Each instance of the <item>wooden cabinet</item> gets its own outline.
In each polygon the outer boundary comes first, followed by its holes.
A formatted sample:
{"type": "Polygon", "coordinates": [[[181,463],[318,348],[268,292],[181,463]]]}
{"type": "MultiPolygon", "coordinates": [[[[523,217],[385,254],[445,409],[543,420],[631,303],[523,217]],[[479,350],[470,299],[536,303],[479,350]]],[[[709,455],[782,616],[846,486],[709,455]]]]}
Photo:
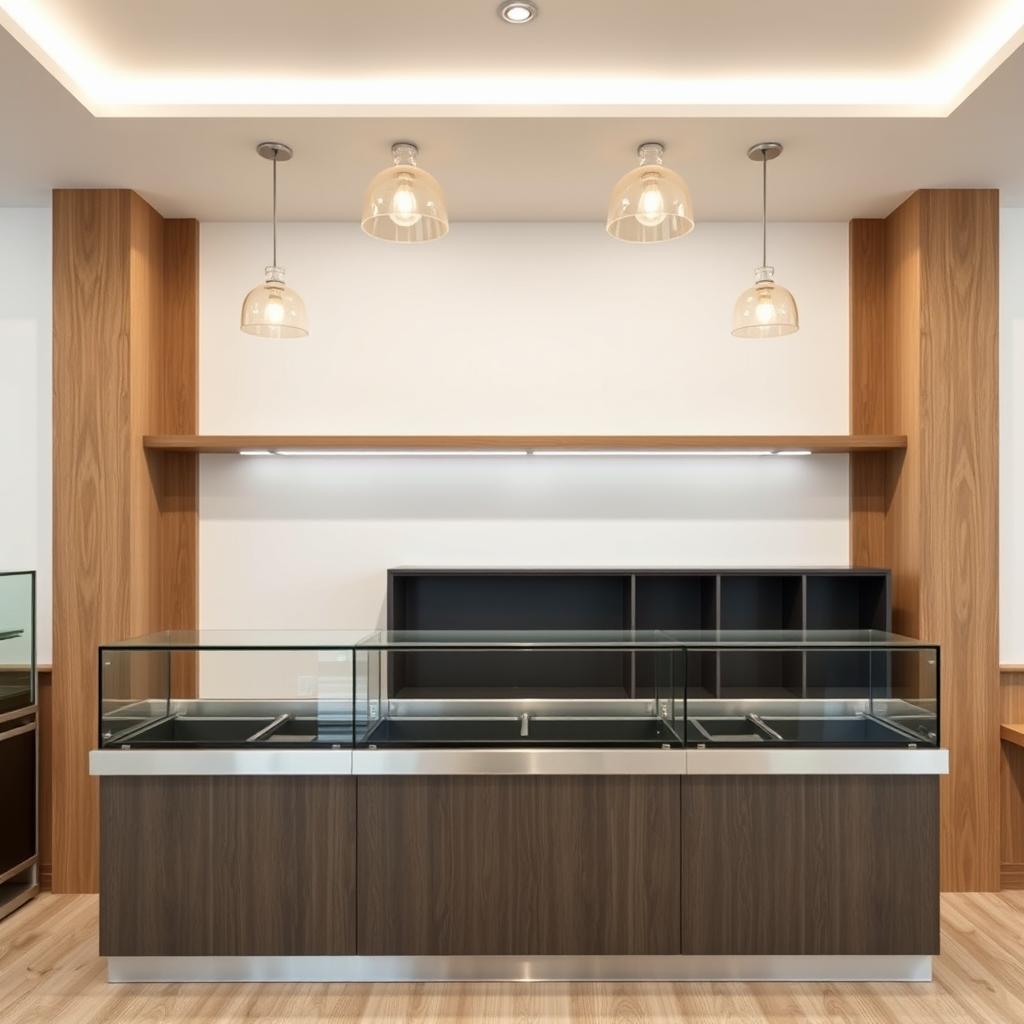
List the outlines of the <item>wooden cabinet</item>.
{"type": "Polygon", "coordinates": [[[100,953],[109,956],[347,955],[355,953],[355,879],[356,781],[349,776],[252,776],[172,777],[104,777],[102,789],[100,953]]]}
{"type": "Polygon", "coordinates": [[[109,777],[102,779],[101,953],[110,956],[230,956],[863,955],[938,953],[938,778],[933,776],[457,776],[109,777]]]}
{"type": "Polygon", "coordinates": [[[679,777],[623,776],[437,776],[360,778],[359,784],[359,953],[366,955],[548,955],[673,954],[679,949],[679,777]]]}
{"type": "Polygon", "coordinates": [[[715,955],[938,954],[939,937],[938,822],[938,776],[768,776],[688,776],[682,783],[682,953],[715,955]]]}

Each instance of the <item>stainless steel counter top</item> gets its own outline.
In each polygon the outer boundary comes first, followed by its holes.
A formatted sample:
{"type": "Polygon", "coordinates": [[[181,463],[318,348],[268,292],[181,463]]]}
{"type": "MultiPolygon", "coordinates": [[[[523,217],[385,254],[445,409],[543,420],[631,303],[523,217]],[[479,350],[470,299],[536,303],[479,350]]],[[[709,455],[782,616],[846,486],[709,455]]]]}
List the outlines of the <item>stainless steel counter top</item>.
{"type": "Polygon", "coordinates": [[[690,747],[666,749],[521,748],[511,749],[298,749],[177,749],[94,750],[90,755],[90,774],[98,776],[195,775],[560,775],[617,775],[621,774],[670,775],[948,775],[948,751],[941,749],[895,749],[887,748],[821,749],[794,748],[788,749],[703,749],[690,747]]]}

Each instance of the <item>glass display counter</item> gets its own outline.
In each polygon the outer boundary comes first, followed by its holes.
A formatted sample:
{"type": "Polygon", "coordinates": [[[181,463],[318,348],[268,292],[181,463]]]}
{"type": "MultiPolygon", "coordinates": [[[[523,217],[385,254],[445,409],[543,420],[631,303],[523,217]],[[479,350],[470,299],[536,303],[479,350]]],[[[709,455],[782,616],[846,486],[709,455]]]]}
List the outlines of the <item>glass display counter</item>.
{"type": "Polygon", "coordinates": [[[878,631],[484,631],[347,631],[167,632],[104,647],[100,653],[100,746],[110,748],[182,747],[205,748],[329,747],[334,749],[499,748],[860,747],[938,747],[939,737],[939,652],[936,646],[878,631]]]}
{"type": "Polygon", "coordinates": [[[230,631],[165,631],[100,647],[100,746],[110,748],[243,748],[255,746],[350,747],[353,741],[354,645],[367,634],[363,631],[247,630],[230,631]]]}
{"type": "Polygon", "coordinates": [[[669,632],[685,649],[687,743],[695,746],[906,747],[937,747],[939,742],[939,648],[910,638],[875,630],[783,630],[775,631],[715,631],[669,632]]]}
{"type": "Polygon", "coordinates": [[[103,647],[99,746],[89,760],[101,787],[101,949],[112,981],[238,980],[391,981],[530,979],[927,979],[937,950],[939,777],[948,770],[948,753],[939,748],[939,661],[936,647],[877,631],[416,630],[170,633],[103,647]]]}

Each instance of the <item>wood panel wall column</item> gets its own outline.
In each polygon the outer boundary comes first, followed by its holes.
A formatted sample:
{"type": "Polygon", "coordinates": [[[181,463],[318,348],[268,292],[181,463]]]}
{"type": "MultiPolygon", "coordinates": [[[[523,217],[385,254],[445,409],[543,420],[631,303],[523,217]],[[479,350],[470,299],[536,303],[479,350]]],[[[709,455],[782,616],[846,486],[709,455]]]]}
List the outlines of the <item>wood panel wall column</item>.
{"type": "Polygon", "coordinates": [[[924,190],[917,192],[884,220],[851,222],[851,430],[901,432],[909,437],[906,453],[851,457],[851,559],[855,565],[889,565],[893,572],[895,630],[942,644],[942,742],[951,752],[951,773],[942,783],[942,888],[952,891],[983,891],[999,889],[1000,700],[998,664],[998,192],[994,190],[924,190]]]}
{"type": "Polygon", "coordinates": [[[97,649],[99,644],[158,629],[196,626],[196,471],[194,455],[146,455],[141,439],[147,432],[196,430],[198,223],[166,220],[129,190],[56,190],[53,195],[54,565],[53,773],[53,888],[61,893],[95,891],[98,883],[98,788],[88,774],[87,756],[97,740],[97,649]]]}

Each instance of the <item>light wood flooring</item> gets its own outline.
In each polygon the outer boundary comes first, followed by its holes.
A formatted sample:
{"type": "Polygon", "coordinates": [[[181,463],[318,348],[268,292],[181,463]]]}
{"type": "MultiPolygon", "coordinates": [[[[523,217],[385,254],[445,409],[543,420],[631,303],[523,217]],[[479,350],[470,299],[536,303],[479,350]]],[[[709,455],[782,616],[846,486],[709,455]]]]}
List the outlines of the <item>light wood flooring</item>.
{"type": "Polygon", "coordinates": [[[104,960],[97,955],[97,898],[45,894],[0,923],[0,1021],[4,1024],[179,1024],[219,1024],[223,1022],[294,1022],[300,1024],[323,1021],[414,1022],[421,1024],[492,1021],[513,1024],[545,1024],[565,1021],[677,1024],[779,1024],[796,1021],[812,1024],[1024,1024],[1024,891],[998,894],[958,894],[943,897],[943,953],[936,961],[933,984],[620,984],[530,984],[317,985],[305,984],[107,985],[104,960]]]}

